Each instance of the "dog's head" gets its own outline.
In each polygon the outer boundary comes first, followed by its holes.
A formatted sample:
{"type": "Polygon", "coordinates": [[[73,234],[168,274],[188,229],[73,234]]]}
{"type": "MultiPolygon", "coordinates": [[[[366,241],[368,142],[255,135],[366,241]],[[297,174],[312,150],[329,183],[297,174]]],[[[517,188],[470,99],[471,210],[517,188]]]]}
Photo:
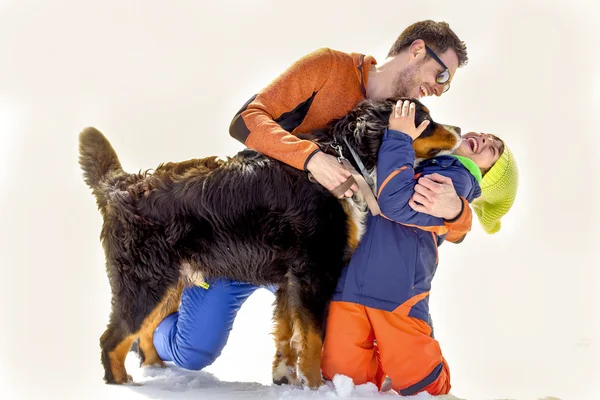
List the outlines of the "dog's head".
{"type": "Polygon", "coordinates": [[[420,136],[412,142],[415,153],[417,159],[431,158],[439,155],[450,154],[460,145],[461,135],[461,130],[459,127],[437,123],[432,119],[428,108],[417,100],[409,99],[416,104],[416,112],[415,121],[417,126],[423,121],[427,119],[430,123],[420,136]]]}
{"type": "MultiPolygon", "coordinates": [[[[329,137],[334,139],[343,146],[343,138],[345,137],[359,154],[364,165],[369,170],[375,167],[378,153],[385,129],[389,124],[389,117],[395,105],[398,100],[406,100],[402,98],[392,98],[383,101],[363,100],[351,111],[343,117],[331,123],[328,130],[329,137]]],[[[426,119],[430,121],[429,125],[417,139],[413,141],[413,146],[417,160],[434,157],[439,155],[450,154],[460,143],[460,128],[444,125],[436,122],[432,119],[428,108],[419,101],[414,99],[406,99],[415,103],[416,107],[415,123],[417,127],[426,119]]],[[[345,156],[352,162],[352,157],[345,152],[345,156]]]]}

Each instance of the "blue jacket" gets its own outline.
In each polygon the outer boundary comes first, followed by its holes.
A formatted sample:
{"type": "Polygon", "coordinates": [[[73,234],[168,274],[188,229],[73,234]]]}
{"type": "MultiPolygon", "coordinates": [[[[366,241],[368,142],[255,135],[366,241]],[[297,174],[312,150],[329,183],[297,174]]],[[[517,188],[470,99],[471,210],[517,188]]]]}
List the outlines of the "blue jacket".
{"type": "MultiPolygon", "coordinates": [[[[365,233],[353,255],[351,261],[340,277],[333,300],[358,303],[373,308],[391,311],[413,297],[429,291],[438,263],[437,248],[444,240],[447,230],[442,219],[414,211],[408,204],[417,182],[415,174],[425,175],[435,173],[451,178],[458,195],[470,202],[482,193],[474,176],[454,156],[440,156],[423,162],[415,172],[413,165],[415,155],[411,137],[399,131],[386,130],[379,153],[377,166],[378,198],[381,214],[377,216],[368,215],[365,233]]],[[[409,315],[428,322],[428,296],[413,306],[409,315]]]]}

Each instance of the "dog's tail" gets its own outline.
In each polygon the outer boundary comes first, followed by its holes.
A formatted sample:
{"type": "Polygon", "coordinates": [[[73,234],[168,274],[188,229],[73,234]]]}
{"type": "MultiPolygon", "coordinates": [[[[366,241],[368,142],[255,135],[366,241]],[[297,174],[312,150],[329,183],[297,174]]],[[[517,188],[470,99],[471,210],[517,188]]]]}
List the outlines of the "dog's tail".
{"type": "Polygon", "coordinates": [[[93,189],[98,189],[99,184],[110,175],[117,173],[123,173],[122,167],[116,153],[110,143],[102,133],[93,127],[87,127],[79,134],[79,162],[81,167],[84,172],[84,181],[93,189]]]}

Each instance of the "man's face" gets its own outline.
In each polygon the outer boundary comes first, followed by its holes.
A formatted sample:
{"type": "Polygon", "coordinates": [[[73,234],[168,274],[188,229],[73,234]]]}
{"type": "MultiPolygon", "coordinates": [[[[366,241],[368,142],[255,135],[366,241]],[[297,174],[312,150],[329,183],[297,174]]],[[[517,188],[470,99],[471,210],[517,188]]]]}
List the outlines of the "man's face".
{"type": "MultiPolygon", "coordinates": [[[[437,76],[445,70],[433,57],[426,57],[426,50],[423,41],[418,41],[413,44],[409,50],[409,61],[397,75],[392,85],[392,97],[406,97],[419,99],[423,97],[434,95],[439,96],[443,93],[445,85],[437,83],[437,76]]],[[[458,67],[458,58],[454,50],[448,49],[445,53],[437,54],[439,58],[448,69],[450,74],[450,83],[458,67]]]]}

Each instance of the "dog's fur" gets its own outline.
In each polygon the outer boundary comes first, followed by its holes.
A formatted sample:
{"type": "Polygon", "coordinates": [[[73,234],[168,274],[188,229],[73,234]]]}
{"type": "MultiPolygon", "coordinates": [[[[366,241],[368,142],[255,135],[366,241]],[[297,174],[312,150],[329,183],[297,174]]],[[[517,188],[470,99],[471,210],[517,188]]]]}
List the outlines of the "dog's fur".
{"type": "MultiPolygon", "coordinates": [[[[100,340],[105,382],[118,384],[130,381],[124,366],[125,357],[133,341],[138,337],[144,364],[163,364],[152,344],[152,336],[155,328],[165,316],[177,310],[183,286],[199,278],[227,278],[259,285],[278,284],[274,312],[276,352],[273,364],[274,383],[303,383],[314,389],[321,385],[320,354],[328,304],[342,269],[347,263],[360,237],[360,223],[352,209],[353,200],[338,200],[321,186],[308,180],[306,173],[254,151],[245,150],[227,159],[211,157],[161,165],[153,172],[130,174],[123,171],[117,156],[107,139],[95,128],[86,128],[80,135],[80,161],[86,183],[91,187],[104,220],[101,235],[106,257],[106,267],[112,291],[112,309],[108,326],[100,340]]],[[[346,137],[357,152],[369,173],[375,170],[378,151],[395,99],[377,102],[366,100],[345,116],[330,123],[327,128],[304,136],[314,141],[326,152],[337,156],[330,144],[334,141],[342,145],[344,156],[357,167],[342,138],[346,137]]],[[[413,144],[418,158],[430,157],[452,149],[458,144],[458,135],[433,121],[413,144]]],[[[416,124],[430,117],[427,109],[417,101],[416,124]]]]}

